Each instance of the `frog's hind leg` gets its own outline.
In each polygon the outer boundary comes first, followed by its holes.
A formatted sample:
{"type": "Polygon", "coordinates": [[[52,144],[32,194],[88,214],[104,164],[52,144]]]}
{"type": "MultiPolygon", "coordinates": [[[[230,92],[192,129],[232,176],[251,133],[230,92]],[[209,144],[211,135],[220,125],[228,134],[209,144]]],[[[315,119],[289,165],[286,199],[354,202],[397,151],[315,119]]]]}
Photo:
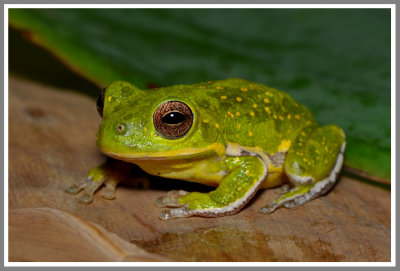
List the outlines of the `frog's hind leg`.
{"type": "Polygon", "coordinates": [[[285,193],[259,210],[262,213],[271,213],[278,208],[282,206],[289,208],[301,205],[327,192],[332,188],[336,181],[337,176],[343,164],[343,154],[345,147],[345,137],[343,131],[338,127],[334,125],[330,125],[314,129],[310,127],[303,129],[292,145],[288,153],[284,163],[284,170],[294,188],[285,193]]]}

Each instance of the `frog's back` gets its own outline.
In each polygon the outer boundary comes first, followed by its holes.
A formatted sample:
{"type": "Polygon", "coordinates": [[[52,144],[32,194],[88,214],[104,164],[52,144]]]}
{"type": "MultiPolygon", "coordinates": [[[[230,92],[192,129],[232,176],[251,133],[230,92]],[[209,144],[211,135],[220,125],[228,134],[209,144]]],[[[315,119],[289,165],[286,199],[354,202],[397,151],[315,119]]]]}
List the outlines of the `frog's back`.
{"type": "Polygon", "coordinates": [[[227,80],[214,81],[198,84],[197,91],[207,92],[206,96],[211,98],[206,102],[209,107],[208,114],[201,114],[202,121],[211,122],[215,122],[209,124],[220,130],[220,134],[224,137],[225,142],[229,142],[236,143],[242,146],[251,147],[259,147],[269,153],[274,153],[277,151],[286,151],[291,142],[304,127],[316,124],[314,117],[306,107],[293,100],[287,93],[256,83],[240,79],[225,79],[227,80]]]}

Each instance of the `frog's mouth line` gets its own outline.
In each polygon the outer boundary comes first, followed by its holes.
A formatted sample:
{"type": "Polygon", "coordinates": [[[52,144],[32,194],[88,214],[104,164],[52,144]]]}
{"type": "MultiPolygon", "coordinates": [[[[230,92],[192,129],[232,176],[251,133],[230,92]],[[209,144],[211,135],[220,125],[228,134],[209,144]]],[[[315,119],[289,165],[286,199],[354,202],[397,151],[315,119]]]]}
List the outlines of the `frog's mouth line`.
{"type": "Polygon", "coordinates": [[[205,148],[188,148],[177,150],[173,150],[160,152],[156,152],[130,153],[120,153],[109,151],[100,148],[98,149],[106,155],[116,159],[121,160],[128,162],[133,162],[139,160],[166,160],[189,159],[196,159],[208,157],[216,154],[221,155],[225,155],[225,147],[219,143],[215,143],[205,148]]]}

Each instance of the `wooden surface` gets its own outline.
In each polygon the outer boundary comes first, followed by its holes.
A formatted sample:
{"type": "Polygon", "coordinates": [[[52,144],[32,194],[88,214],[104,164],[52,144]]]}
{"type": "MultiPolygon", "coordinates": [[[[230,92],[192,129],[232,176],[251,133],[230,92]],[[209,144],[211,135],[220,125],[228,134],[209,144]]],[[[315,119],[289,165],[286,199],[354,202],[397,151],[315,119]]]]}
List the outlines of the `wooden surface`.
{"type": "Polygon", "coordinates": [[[259,191],[255,198],[238,215],[216,218],[195,217],[165,221],[158,220],[158,214],[161,210],[154,205],[155,200],[171,189],[204,190],[200,185],[148,176],[133,167],[132,173],[117,190],[116,199],[111,201],[103,199],[99,190],[90,206],[77,203],[80,195],[72,196],[65,193],[65,188],[83,179],[90,168],[102,162],[105,158],[96,150],[95,135],[100,119],[97,114],[94,100],[73,92],[49,89],[45,86],[10,77],[9,86],[9,261],[16,261],[390,261],[390,191],[342,176],[334,189],[325,196],[293,209],[280,209],[270,215],[259,214],[257,210],[267,202],[276,197],[274,189],[259,191]]]}

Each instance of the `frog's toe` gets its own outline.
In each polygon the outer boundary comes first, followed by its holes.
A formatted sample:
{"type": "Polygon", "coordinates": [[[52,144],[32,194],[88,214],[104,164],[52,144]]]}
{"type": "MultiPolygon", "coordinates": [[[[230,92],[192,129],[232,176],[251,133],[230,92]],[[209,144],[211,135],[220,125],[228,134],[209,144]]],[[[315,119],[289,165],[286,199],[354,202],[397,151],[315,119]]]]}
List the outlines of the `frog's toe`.
{"type": "Polygon", "coordinates": [[[178,207],[182,206],[182,204],[178,203],[178,198],[170,197],[159,197],[155,202],[157,207],[163,208],[164,207],[178,207]]]}
{"type": "Polygon", "coordinates": [[[84,204],[90,204],[93,200],[93,195],[91,194],[84,194],[80,197],[79,202],[79,203],[84,204]]]}
{"type": "Polygon", "coordinates": [[[184,205],[180,203],[179,202],[179,197],[182,196],[186,195],[190,192],[187,192],[183,190],[173,190],[168,192],[166,197],[159,197],[156,201],[156,206],[159,207],[180,207],[184,205]]]}
{"type": "Polygon", "coordinates": [[[98,180],[91,180],[89,184],[84,188],[84,191],[82,197],[79,199],[79,203],[84,204],[88,204],[92,202],[94,194],[101,185],[103,184],[104,180],[105,179],[102,179],[98,180]]]}
{"type": "Polygon", "coordinates": [[[116,198],[115,191],[115,189],[112,189],[106,188],[103,193],[102,196],[103,198],[108,200],[112,200],[116,198]]]}
{"type": "Polygon", "coordinates": [[[105,189],[102,195],[103,198],[106,199],[111,200],[116,198],[115,191],[116,193],[116,189],[118,182],[118,181],[114,179],[108,179],[104,182],[105,186],[105,189]]]}
{"type": "Polygon", "coordinates": [[[290,186],[288,184],[284,184],[278,188],[275,192],[276,194],[281,195],[286,193],[290,190],[290,186]]]}
{"type": "Polygon", "coordinates": [[[65,192],[69,194],[76,194],[83,190],[86,186],[87,187],[90,182],[92,178],[88,177],[82,182],[78,184],[75,184],[65,189],[65,192]]]}
{"type": "Polygon", "coordinates": [[[167,220],[176,218],[189,217],[193,215],[193,211],[184,206],[184,207],[165,210],[164,209],[161,213],[160,211],[159,218],[162,220],[167,220]]]}
{"type": "Polygon", "coordinates": [[[167,196],[170,197],[178,197],[183,196],[188,194],[190,193],[184,190],[172,190],[168,192],[167,191],[167,196]]]}
{"type": "Polygon", "coordinates": [[[273,202],[270,202],[266,204],[266,205],[259,209],[259,212],[265,214],[270,214],[276,210],[279,206],[279,205],[273,202]]]}

